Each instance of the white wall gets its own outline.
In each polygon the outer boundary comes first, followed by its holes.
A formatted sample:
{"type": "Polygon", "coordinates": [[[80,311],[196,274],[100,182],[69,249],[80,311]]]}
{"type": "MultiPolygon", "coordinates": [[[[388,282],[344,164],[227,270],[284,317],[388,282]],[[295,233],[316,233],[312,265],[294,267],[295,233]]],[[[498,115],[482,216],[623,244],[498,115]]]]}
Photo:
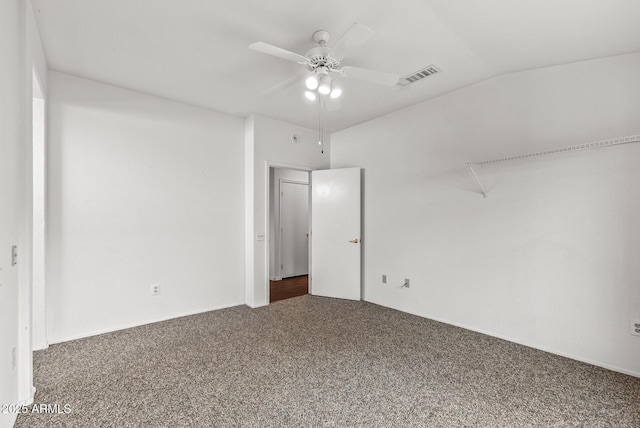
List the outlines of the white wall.
{"type": "Polygon", "coordinates": [[[489,194],[483,200],[465,162],[640,133],[640,53],[525,72],[495,78],[332,135],[331,168],[358,166],[365,168],[364,215],[365,297],[369,301],[640,376],[640,338],[629,335],[629,318],[640,319],[640,190],[640,143],[476,168],[489,194]],[[404,278],[411,278],[411,288],[399,290],[404,278]],[[381,284],[381,274],[388,274],[389,284],[381,284]]]}
{"type": "MultiPolygon", "coordinates": [[[[23,174],[25,178],[23,192],[23,209],[20,214],[22,221],[22,237],[19,243],[21,261],[20,274],[21,278],[20,293],[20,335],[19,356],[20,362],[19,399],[23,402],[32,402],[35,392],[33,384],[32,357],[35,336],[37,348],[41,347],[40,339],[42,335],[34,333],[34,322],[38,324],[38,333],[43,333],[44,321],[44,306],[37,304],[42,302],[45,291],[42,281],[34,290],[33,266],[34,208],[34,138],[39,138],[41,144],[47,144],[42,129],[34,130],[34,121],[39,120],[42,124],[46,119],[45,102],[47,95],[48,68],[39,32],[36,23],[33,9],[29,1],[23,2],[25,22],[25,69],[23,70],[26,105],[25,118],[25,153],[23,174]],[[34,88],[34,82],[37,78],[37,83],[34,88]]],[[[46,202],[40,199],[39,208],[46,202]]]]}
{"type": "Polygon", "coordinates": [[[309,183],[309,173],[304,171],[294,170],[283,168],[271,168],[270,173],[270,183],[269,224],[269,250],[270,258],[269,275],[270,279],[281,279],[281,275],[280,268],[281,264],[280,259],[280,241],[279,237],[280,225],[280,220],[279,216],[280,212],[280,180],[291,180],[305,183],[309,183]]]}
{"type": "Polygon", "coordinates": [[[47,308],[49,339],[52,343],[243,303],[243,119],[55,72],[51,72],[49,80],[49,122],[47,286],[47,308]],[[151,296],[150,285],[161,283],[161,295],[151,296]]]}
{"type": "MultiPolygon", "coordinates": [[[[11,246],[18,244],[20,225],[20,218],[18,214],[21,206],[24,176],[20,175],[21,166],[25,160],[24,146],[25,142],[25,119],[26,101],[21,83],[24,77],[24,63],[21,51],[22,46],[24,10],[20,7],[21,1],[0,1],[0,57],[2,61],[0,69],[0,141],[2,154],[0,160],[0,248],[0,404],[18,403],[18,372],[13,363],[13,354],[18,349],[19,301],[19,283],[18,266],[11,266],[11,246]]],[[[13,424],[14,416],[0,413],[0,427],[7,427],[13,424]]]]}
{"type": "MultiPolygon", "coordinates": [[[[0,203],[0,404],[29,403],[33,398],[31,354],[31,239],[31,111],[32,107],[31,78],[34,68],[46,82],[46,64],[29,2],[10,0],[0,4],[0,90],[0,203]],[[11,245],[18,245],[18,263],[15,267],[11,265],[11,245]]],[[[0,415],[0,427],[12,426],[16,415],[4,413],[0,415]]]]}
{"type": "MultiPolygon", "coordinates": [[[[44,99],[34,94],[32,111],[33,135],[33,198],[32,203],[33,209],[32,268],[32,345],[34,350],[46,349],[48,345],[46,334],[45,273],[46,199],[46,143],[45,138],[46,132],[45,128],[46,120],[46,105],[44,99]]],[[[42,90],[37,86],[34,90],[42,90]]]]}
{"type": "Polygon", "coordinates": [[[324,169],[329,168],[330,150],[330,138],[325,136],[324,154],[321,153],[318,143],[318,131],[306,128],[258,115],[252,115],[245,120],[245,195],[247,199],[245,206],[245,275],[245,303],[253,308],[268,304],[268,295],[269,265],[265,263],[268,255],[269,228],[267,215],[268,203],[268,185],[269,165],[303,170],[324,169]],[[299,143],[290,142],[293,134],[299,135],[299,143]],[[265,240],[259,242],[256,238],[257,234],[265,234],[265,240]]]}

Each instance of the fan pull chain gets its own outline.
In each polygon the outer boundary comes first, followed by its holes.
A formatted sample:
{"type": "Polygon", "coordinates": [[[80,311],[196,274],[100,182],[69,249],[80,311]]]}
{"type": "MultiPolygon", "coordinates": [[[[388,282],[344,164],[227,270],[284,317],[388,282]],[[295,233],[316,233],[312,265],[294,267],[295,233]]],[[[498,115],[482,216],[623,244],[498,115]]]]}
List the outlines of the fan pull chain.
{"type": "Polygon", "coordinates": [[[319,97],[319,142],[321,146],[321,152],[323,155],[324,151],[324,141],[323,136],[324,132],[323,127],[324,127],[323,118],[324,102],[323,97],[321,94],[319,97]]]}

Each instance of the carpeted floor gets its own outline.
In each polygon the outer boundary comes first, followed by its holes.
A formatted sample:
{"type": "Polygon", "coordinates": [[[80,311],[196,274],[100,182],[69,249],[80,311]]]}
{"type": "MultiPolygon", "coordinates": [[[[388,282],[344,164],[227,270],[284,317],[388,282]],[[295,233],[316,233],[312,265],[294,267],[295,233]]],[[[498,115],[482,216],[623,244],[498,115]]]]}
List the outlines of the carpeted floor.
{"type": "Polygon", "coordinates": [[[595,426],[640,427],[640,379],[631,377],[455,327],[366,303],[303,296],[256,309],[237,307],[153,324],[57,345],[35,354],[36,404],[59,404],[60,413],[25,413],[19,416],[16,427],[208,427],[259,426],[328,427],[595,426]]]}

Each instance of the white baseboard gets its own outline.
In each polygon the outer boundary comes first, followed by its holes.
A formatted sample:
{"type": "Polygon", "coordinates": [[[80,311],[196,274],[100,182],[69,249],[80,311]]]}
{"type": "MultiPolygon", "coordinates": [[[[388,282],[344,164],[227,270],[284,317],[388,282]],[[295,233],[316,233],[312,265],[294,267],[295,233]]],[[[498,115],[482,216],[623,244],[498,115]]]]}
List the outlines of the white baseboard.
{"type": "Polygon", "coordinates": [[[172,315],[167,317],[160,318],[146,322],[126,324],[88,332],[77,335],[66,336],[57,338],[49,338],[49,344],[55,344],[94,336],[142,326],[184,317],[232,307],[245,305],[243,301],[236,303],[211,307],[205,309],[172,315]]]}
{"type": "Polygon", "coordinates": [[[262,304],[254,305],[245,304],[252,309],[260,308],[261,307],[268,306],[269,304],[270,303],[266,303],[262,304]]]}
{"type": "Polygon", "coordinates": [[[472,331],[518,344],[560,356],[589,364],[617,372],[640,378],[640,372],[630,370],[593,360],[544,347],[530,344],[507,336],[498,334],[466,325],[435,317],[426,316],[412,311],[404,310],[384,305],[374,301],[367,301],[371,303],[417,316],[450,325],[466,329],[472,331]]]}
{"type": "MultiPolygon", "coordinates": [[[[17,420],[18,414],[16,411],[11,413],[0,413],[0,428],[13,428],[17,420]]],[[[36,388],[32,386],[31,390],[31,394],[29,398],[20,401],[16,403],[15,402],[16,406],[28,406],[33,404],[36,390],[36,388]]]]}
{"type": "Polygon", "coordinates": [[[17,419],[18,414],[16,413],[0,413],[0,428],[13,428],[17,419]]]}
{"type": "Polygon", "coordinates": [[[32,404],[33,404],[36,390],[36,388],[32,386],[30,394],[32,395],[26,399],[18,402],[19,405],[24,406],[28,406],[32,404]]]}
{"type": "Polygon", "coordinates": [[[40,345],[34,346],[33,351],[38,351],[47,349],[49,347],[49,343],[48,342],[43,345],[45,346],[40,345]]]}

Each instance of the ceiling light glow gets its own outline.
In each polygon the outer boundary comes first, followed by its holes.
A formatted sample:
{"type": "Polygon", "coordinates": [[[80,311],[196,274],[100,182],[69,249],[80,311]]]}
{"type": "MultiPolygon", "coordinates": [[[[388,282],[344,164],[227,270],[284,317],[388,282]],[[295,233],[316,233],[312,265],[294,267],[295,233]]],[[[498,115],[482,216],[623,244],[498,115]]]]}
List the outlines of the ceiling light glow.
{"type": "Polygon", "coordinates": [[[331,91],[330,96],[333,99],[335,99],[341,96],[342,92],[342,89],[337,87],[331,91]]]}
{"type": "Polygon", "coordinates": [[[326,75],[321,77],[318,88],[318,92],[319,92],[324,95],[328,95],[331,91],[331,81],[330,76],[326,75]]]}
{"type": "Polygon", "coordinates": [[[305,84],[308,89],[310,90],[314,90],[318,87],[319,83],[317,78],[314,73],[305,80],[305,84]]]}
{"type": "Polygon", "coordinates": [[[305,91],[305,97],[309,100],[311,101],[315,101],[317,98],[315,93],[310,91],[305,91]]]}

